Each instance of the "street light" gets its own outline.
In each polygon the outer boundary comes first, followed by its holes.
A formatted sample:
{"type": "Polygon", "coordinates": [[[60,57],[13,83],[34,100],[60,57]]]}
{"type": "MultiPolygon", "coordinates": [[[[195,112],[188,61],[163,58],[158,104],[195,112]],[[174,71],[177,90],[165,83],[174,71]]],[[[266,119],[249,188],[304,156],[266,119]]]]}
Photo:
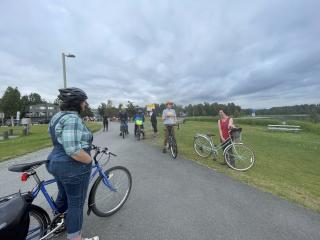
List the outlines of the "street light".
{"type": "Polygon", "coordinates": [[[70,54],[68,54],[62,53],[62,57],[63,71],[64,84],[64,88],[68,87],[67,86],[66,81],[66,70],[65,57],[75,58],[75,55],[73,54],[68,53],[70,54]]]}

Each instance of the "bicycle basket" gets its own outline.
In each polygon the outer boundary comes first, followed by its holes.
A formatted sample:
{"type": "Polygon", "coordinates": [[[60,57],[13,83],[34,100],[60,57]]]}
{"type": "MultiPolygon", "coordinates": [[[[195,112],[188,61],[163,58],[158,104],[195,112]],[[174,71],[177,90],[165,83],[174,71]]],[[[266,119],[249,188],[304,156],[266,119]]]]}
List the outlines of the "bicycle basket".
{"type": "Polygon", "coordinates": [[[230,135],[233,141],[241,140],[241,136],[242,128],[234,128],[230,130],[230,135]]]}
{"type": "Polygon", "coordinates": [[[0,239],[9,239],[22,240],[26,238],[28,231],[30,220],[28,209],[30,203],[19,193],[17,193],[0,199],[0,239]]]}

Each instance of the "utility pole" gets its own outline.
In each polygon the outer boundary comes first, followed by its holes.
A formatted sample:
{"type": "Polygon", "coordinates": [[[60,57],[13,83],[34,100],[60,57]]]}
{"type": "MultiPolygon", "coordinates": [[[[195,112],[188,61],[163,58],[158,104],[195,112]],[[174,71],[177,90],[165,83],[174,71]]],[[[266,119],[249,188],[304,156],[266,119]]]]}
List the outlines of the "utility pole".
{"type": "Polygon", "coordinates": [[[70,53],[66,55],[65,53],[62,53],[62,58],[63,72],[64,88],[67,88],[66,75],[66,67],[65,58],[68,57],[75,58],[75,55],[74,54],[70,54],[70,53]]]}

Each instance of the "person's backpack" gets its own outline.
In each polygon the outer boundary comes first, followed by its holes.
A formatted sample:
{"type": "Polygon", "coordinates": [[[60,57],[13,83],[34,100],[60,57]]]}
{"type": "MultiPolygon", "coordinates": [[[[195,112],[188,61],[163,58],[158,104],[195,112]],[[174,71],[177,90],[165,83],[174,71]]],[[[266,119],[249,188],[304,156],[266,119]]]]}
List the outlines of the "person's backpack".
{"type": "Polygon", "coordinates": [[[0,199],[0,239],[25,240],[28,232],[30,220],[28,209],[30,204],[20,193],[13,195],[0,199]]]}

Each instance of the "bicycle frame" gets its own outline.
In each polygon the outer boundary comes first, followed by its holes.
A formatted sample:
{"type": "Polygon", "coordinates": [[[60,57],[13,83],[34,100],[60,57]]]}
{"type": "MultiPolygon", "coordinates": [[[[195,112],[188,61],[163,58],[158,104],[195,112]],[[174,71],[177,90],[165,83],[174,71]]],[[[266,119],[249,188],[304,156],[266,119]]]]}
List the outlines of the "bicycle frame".
{"type": "Polygon", "coordinates": [[[121,120],[120,123],[120,128],[124,128],[124,130],[128,130],[128,125],[127,121],[125,121],[121,120]]]}
{"type": "Polygon", "coordinates": [[[229,137],[225,142],[218,144],[220,145],[215,145],[213,141],[213,137],[211,136],[209,136],[205,134],[198,134],[198,136],[201,136],[205,138],[210,142],[211,148],[211,154],[213,154],[218,155],[218,151],[219,151],[225,147],[226,150],[226,146],[230,144],[230,145],[234,145],[234,143],[231,137],[229,137]]]}
{"type": "Polygon", "coordinates": [[[167,127],[168,133],[168,137],[173,137],[173,127],[175,126],[168,125],[167,127]]]}
{"type": "Polygon", "coordinates": [[[171,124],[173,125],[167,125],[166,127],[168,131],[168,140],[170,137],[174,137],[173,133],[175,125],[176,126],[180,126],[176,124],[171,124]]]}
{"type": "MultiPolygon", "coordinates": [[[[47,191],[45,187],[46,186],[51,184],[57,182],[56,179],[52,179],[45,181],[41,181],[37,175],[36,172],[32,173],[32,174],[37,184],[37,186],[31,191],[33,198],[36,198],[40,191],[41,191],[52,210],[54,214],[60,213],[59,212],[54,202],[54,201],[47,191]]],[[[112,185],[108,178],[104,172],[103,168],[99,165],[98,161],[95,160],[94,159],[95,163],[92,167],[92,171],[89,179],[90,183],[99,172],[99,175],[103,177],[103,182],[110,190],[115,192],[117,191],[112,185]]]]}

